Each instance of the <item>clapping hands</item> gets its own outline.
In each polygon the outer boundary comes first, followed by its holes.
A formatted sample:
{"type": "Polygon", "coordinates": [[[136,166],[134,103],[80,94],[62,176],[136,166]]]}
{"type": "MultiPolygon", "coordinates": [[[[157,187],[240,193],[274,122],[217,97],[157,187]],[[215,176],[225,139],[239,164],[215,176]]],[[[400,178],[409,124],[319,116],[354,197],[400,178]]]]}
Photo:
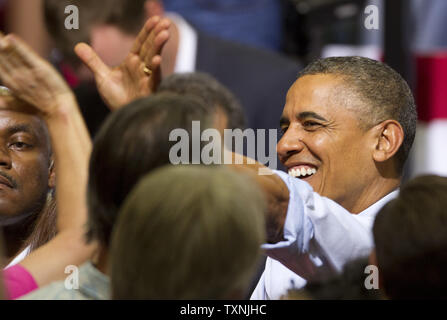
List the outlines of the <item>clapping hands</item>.
{"type": "Polygon", "coordinates": [[[75,100],[72,92],[66,83],[60,75],[48,62],[43,59],[19,38],[13,35],[9,35],[5,36],[0,33],[0,77],[4,85],[8,87],[15,96],[35,107],[42,116],[48,117],[55,113],[59,107],[69,100],[71,102],[75,100]]]}

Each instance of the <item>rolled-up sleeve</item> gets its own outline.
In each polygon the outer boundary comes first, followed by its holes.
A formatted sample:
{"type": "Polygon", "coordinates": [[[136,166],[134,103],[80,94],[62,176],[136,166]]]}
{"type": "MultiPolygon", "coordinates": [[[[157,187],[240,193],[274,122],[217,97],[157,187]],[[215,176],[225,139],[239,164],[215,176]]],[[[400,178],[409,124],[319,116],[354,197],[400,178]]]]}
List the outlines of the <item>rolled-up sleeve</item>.
{"type": "Polygon", "coordinates": [[[289,193],[289,201],[287,214],[284,227],[284,240],[275,244],[264,244],[263,248],[269,257],[277,260],[291,270],[304,278],[308,279],[316,274],[319,269],[329,269],[340,272],[345,263],[353,258],[369,254],[373,244],[370,228],[345,209],[333,201],[316,193],[308,183],[280,171],[274,171],[288,187],[289,193]]]}

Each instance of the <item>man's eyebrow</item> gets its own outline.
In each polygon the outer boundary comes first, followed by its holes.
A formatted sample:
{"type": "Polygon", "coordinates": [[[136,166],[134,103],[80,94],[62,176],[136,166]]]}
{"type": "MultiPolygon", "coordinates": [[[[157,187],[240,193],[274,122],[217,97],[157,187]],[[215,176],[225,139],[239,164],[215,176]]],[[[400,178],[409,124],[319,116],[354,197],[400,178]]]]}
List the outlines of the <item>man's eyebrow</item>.
{"type": "Polygon", "coordinates": [[[9,135],[12,135],[19,132],[23,132],[35,135],[35,133],[31,126],[27,124],[19,124],[15,125],[8,127],[7,131],[9,135]]]}
{"type": "Polygon", "coordinates": [[[296,118],[299,120],[301,120],[309,118],[314,118],[323,121],[327,122],[328,120],[323,117],[320,115],[314,112],[308,111],[304,111],[306,112],[302,112],[296,115],[296,118]]]}
{"type": "Polygon", "coordinates": [[[290,123],[290,122],[288,118],[284,116],[281,116],[280,121],[280,126],[285,125],[291,124],[290,123]]]}

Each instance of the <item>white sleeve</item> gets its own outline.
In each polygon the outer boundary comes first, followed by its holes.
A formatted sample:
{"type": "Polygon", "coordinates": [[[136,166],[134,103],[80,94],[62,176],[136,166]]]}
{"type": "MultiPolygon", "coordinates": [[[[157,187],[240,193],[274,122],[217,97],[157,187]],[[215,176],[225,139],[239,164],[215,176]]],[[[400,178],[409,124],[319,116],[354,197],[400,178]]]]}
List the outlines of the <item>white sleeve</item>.
{"type": "Polygon", "coordinates": [[[308,183],[280,171],[274,171],[282,179],[289,189],[289,203],[284,228],[284,240],[275,244],[263,244],[263,248],[270,257],[277,260],[294,272],[307,279],[315,275],[318,270],[331,270],[340,271],[346,262],[358,257],[368,255],[373,245],[372,236],[369,226],[362,224],[361,220],[333,201],[316,193],[308,183]]]}
{"type": "Polygon", "coordinates": [[[269,300],[267,296],[265,288],[266,288],[265,281],[265,272],[263,272],[263,273],[257,284],[257,285],[251,295],[250,300],[269,300]]]}

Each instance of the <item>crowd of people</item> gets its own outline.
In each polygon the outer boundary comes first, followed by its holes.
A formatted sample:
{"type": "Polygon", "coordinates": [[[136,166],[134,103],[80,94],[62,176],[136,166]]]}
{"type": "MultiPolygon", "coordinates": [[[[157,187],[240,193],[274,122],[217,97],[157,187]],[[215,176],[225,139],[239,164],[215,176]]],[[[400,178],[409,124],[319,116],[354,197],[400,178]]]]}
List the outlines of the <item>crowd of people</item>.
{"type": "MultiPolygon", "coordinates": [[[[72,51],[84,65],[72,67],[84,83],[73,90],[58,70],[15,34],[0,35],[0,147],[0,216],[3,271],[1,281],[6,299],[367,299],[446,298],[447,279],[441,270],[446,261],[447,213],[444,209],[447,177],[423,176],[402,184],[403,171],[415,136],[417,116],[413,93],[399,74],[384,63],[361,57],[337,57],[317,60],[303,68],[281,56],[238,46],[235,52],[222,40],[208,42],[178,16],[165,17],[161,1],[110,1],[110,7],[86,0],[71,1],[90,13],[82,19],[89,27],[69,36],[55,27],[49,29],[63,52],[72,51]],[[273,170],[220,144],[222,158],[244,160],[211,165],[204,163],[176,165],[172,163],[173,131],[180,128],[189,141],[188,156],[206,147],[201,135],[212,128],[223,137],[226,130],[277,128],[279,123],[281,134],[276,151],[284,170],[273,170]],[[77,287],[67,286],[67,266],[79,268],[77,287]],[[372,265],[378,270],[377,283],[367,287],[365,270],[372,265]],[[200,135],[194,132],[194,122],[200,122],[200,135]],[[109,110],[98,118],[95,110],[109,110]]],[[[48,25],[62,20],[65,1],[44,0],[48,25]]]]}

